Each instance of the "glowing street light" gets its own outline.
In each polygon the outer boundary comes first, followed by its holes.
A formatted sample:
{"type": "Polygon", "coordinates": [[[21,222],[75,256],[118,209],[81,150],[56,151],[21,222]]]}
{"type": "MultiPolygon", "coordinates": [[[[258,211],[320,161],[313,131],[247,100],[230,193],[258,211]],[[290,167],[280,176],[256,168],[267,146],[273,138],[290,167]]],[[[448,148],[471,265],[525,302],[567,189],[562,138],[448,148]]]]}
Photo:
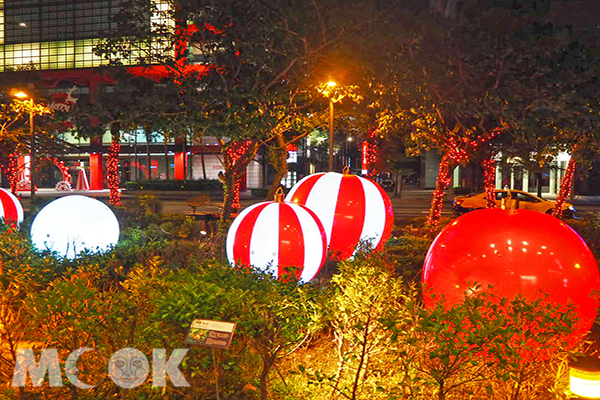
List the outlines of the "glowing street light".
{"type": "Polygon", "coordinates": [[[17,91],[12,95],[20,99],[25,99],[29,97],[28,94],[22,91],[17,91]]]}

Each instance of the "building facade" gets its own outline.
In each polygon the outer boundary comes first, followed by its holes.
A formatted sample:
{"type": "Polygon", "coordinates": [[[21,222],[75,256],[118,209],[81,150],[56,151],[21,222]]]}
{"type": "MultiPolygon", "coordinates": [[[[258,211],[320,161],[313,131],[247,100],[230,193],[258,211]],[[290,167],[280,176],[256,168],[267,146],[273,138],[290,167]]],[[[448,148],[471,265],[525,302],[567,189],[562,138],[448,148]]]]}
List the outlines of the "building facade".
{"type": "MultiPolygon", "coordinates": [[[[36,96],[56,110],[68,110],[78,101],[89,101],[101,86],[107,90],[115,83],[102,68],[108,61],[94,54],[94,48],[104,35],[108,35],[116,29],[114,16],[120,11],[122,0],[0,0],[0,73],[24,69],[38,70],[40,83],[34,88],[36,96]]],[[[219,148],[213,139],[208,138],[199,143],[185,140],[166,142],[161,135],[140,131],[122,134],[119,162],[121,184],[129,180],[173,179],[216,179],[223,170],[219,148]]],[[[105,157],[112,138],[108,132],[95,140],[78,139],[75,132],[65,132],[63,137],[65,141],[76,146],[77,150],[61,156],[74,179],[83,171],[87,176],[91,189],[101,189],[106,186],[105,157]]],[[[37,187],[54,187],[64,178],[63,173],[52,164],[41,162],[41,170],[35,169],[37,187]]],[[[248,167],[243,183],[247,188],[264,187],[264,176],[261,164],[254,160],[248,167]]],[[[154,0],[158,11],[166,11],[169,6],[167,1],[154,0]]],[[[132,74],[143,75],[143,71],[130,63],[132,74]]],[[[24,168],[23,175],[29,176],[28,163],[20,161],[24,168]]],[[[155,14],[150,19],[160,19],[162,14],[155,14]]],[[[193,63],[194,58],[190,56],[188,62],[193,63]]]]}

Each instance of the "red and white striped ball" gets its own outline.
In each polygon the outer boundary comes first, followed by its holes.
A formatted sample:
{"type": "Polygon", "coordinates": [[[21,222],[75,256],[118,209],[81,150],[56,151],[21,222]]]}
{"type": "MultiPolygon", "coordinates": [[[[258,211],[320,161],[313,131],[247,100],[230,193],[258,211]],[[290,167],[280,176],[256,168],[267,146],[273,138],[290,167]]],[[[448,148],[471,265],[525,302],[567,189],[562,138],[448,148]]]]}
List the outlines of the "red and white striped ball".
{"type": "Polygon", "coordinates": [[[293,270],[301,282],[307,282],[315,277],[324,263],[327,251],[327,243],[324,228],[316,215],[306,207],[290,203],[272,201],[259,203],[245,209],[234,220],[228,232],[226,243],[226,251],[229,262],[233,264],[251,266],[270,272],[278,278],[284,276],[287,271],[293,270]]]}
{"type": "Polygon", "coordinates": [[[377,184],[371,180],[354,175],[329,172],[309,175],[298,182],[291,190],[286,197],[286,201],[306,206],[318,216],[324,226],[328,241],[329,250],[333,259],[342,260],[352,258],[361,242],[368,242],[372,248],[381,249],[390,237],[393,225],[393,213],[391,201],[383,189],[377,184]]]}
{"type": "Polygon", "coordinates": [[[20,202],[11,192],[4,189],[0,188],[0,218],[7,222],[13,222],[22,223],[24,215],[23,208],[20,202]]]}

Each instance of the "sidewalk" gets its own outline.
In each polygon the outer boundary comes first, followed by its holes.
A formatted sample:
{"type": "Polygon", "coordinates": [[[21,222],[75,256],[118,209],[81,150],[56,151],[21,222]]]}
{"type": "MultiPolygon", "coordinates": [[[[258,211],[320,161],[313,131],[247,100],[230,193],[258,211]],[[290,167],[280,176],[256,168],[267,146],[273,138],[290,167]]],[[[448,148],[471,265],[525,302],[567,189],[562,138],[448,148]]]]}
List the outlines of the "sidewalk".
{"type": "MultiPolygon", "coordinates": [[[[54,198],[61,197],[69,195],[80,195],[97,198],[109,198],[109,189],[98,190],[94,190],[80,191],[76,190],[68,191],[59,191],[53,188],[40,188],[36,190],[36,196],[46,198],[54,198]]],[[[25,199],[25,198],[29,199],[31,194],[30,191],[21,191],[17,193],[17,197],[25,199]]]]}
{"type": "MultiPolygon", "coordinates": [[[[409,199],[413,200],[420,199],[430,202],[434,189],[427,189],[410,188],[403,190],[401,199],[409,199]]],[[[577,205],[600,205],[600,196],[594,196],[576,195],[571,198],[567,199],[567,202],[577,205]]],[[[465,196],[462,195],[447,193],[445,197],[445,203],[452,203],[454,197],[465,196]]],[[[545,193],[541,196],[545,200],[556,201],[558,195],[545,193]]],[[[528,192],[531,194],[537,196],[536,193],[528,192]]],[[[393,201],[395,199],[391,197],[393,201]]]]}
{"type": "MultiPolygon", "coordinates": [[[[600,205],[600,196],[588,196],[576,195],[571,198],[568,198],[566,201],[574,205],[600,205]]],[[[543,194],[543,199],[555,201],[558,195],[548,194],[543,194]]]]}
{"type": "MultiPolygon", "coordinates": [[[[400,197],[390,196],[395,215],[399,216],[424,216],[428,213],[433,193],[433,189],[422,189],[407,185],[403,190],[400,197]]],[[[123,201],[142,195],[153,195],[160,199],[164,213],[190,213],[193,209],[187,205],[187,200],[193,197],[207,192],[185,191],[171,191],[167,192],[159,191],[130,191],[122,190],[123,201]]],[[[97,198],[105,202],[109,198],[109,193],[108,189],[92,191],[80,191],[62,192],[50,188],[46,189],[39,189],[35,194],[41,198],[55,198],[75,194],[97,198]]],[[[599,211],[594,208],[600,205],[600,196],[585,196],[577,195],[567,201],[575,205],[578,210],[589,211],[599,211]]],[[[222,200],[222,192],[210,192],[210,203],[197,208],[196,212],[214,214],[219,213],[222,200]]],[[[262,198],[253,198],[250,191],[241,193],[241,203],[242,209],[265,200],[262,198]]],[[[451,204],[454,198],[460,195],[447,194],[444,200],[443,215],[451,214],[451,204]]],[[[30,192],[19,192],[24,208],[29,209],[30,192]]],[[[544,194],[543,199],[556,201],[556,195],[544,194]]]]}

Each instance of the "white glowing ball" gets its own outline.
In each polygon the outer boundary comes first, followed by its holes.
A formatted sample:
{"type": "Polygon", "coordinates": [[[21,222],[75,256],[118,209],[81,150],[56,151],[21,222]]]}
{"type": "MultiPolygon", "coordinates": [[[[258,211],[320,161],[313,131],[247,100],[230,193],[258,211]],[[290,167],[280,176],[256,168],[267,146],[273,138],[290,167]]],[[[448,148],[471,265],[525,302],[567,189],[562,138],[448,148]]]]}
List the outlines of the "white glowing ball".
{"type": "Polygon", "coordinates": [[[113,212],[103,203],[95,199],[79,195],[69,195],[55,200],[44,207],[35,218],[31,227],[31,239],[34,246],[40,250],[49,250],[55,252],[64,257],[71,259],[81,252],[86,250],[92,252],[100,252],[108,250],[117,243],[119,236],[119,224],[113,212]]]}

